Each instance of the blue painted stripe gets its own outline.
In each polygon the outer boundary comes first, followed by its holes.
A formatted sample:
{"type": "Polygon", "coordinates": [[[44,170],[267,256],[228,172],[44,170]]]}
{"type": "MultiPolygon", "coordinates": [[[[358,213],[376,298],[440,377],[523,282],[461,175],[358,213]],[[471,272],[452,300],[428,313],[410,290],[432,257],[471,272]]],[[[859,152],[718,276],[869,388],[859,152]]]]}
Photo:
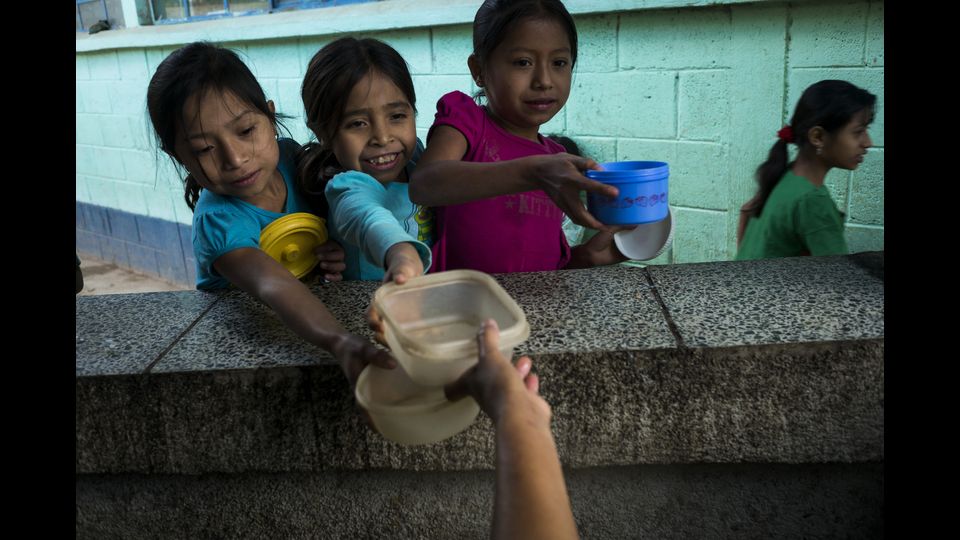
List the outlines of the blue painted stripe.
{"type": "Polygon", "coordinates": [[[193,287],[196,281],[196,272],[191,237],[192,228],[188,225],[86,203],[76,202],[76,248],[78,252],[127,268],[193,287]]]}

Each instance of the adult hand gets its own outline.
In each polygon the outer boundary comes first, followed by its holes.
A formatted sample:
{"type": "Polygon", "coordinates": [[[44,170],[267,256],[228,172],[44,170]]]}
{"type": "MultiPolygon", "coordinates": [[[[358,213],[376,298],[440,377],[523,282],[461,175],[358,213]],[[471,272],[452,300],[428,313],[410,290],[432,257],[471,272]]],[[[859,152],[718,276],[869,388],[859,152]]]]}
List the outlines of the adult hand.
{"type": "Polygon", "coordinates": [[[448,400],[456,400],[468,395],[473,397],[496,425],[508,409],[518,413],[531,413],[535,422],[548,428],[551,414],[549,404],[538,395],[539,387],[539,377],[532,372],[532,360],[526,356],[519,358],[515,367],[499,352],[499,330],[495,321],[489,318],[483,324],[477,339],[479,350],[478,363],[455,381],[445,386],[445,392],[448,400]]]}

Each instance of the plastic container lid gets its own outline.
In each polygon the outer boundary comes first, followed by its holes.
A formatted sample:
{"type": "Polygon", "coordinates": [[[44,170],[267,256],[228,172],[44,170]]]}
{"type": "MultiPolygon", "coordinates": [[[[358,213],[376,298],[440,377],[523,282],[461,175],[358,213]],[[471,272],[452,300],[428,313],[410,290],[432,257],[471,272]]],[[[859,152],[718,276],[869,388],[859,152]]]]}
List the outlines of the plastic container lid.
{"type": "Polygon", "coordinates": [[[327,241],[328,236],[324,219],[309,213],[300,212],[286,215],[275,220],[261,231],[260,240],[260,248],[269,255],[289,270],[299,279],[311,271],[319,262],[313,251],[315,247],[327,241]]]}
{"type": "Polygon", "coordinates": [[[503,288],[488,274],[471,270],[453,270],[416,277],[401,285],[390,283],[381,286],[374,295],[373,303],[400,346],[410,355],[433,361],[444,361],[477,354],[476,337],[482,322],[488,318],[493,318],[500,328],[500,347],[505,349],[514,347],[529,338],[529,325],[522,310],[503,288]]]}
{"type": "Polygon", "coordinates": [[[609,181],[628,180],[632,179],[641,181],[669,176],[669,167],[668,163],[660,161],[623,161],[621,162],[610,162],[599,164],[604,170],[586,170],[585,175],[589,178],[603,182],[609,181]]]}

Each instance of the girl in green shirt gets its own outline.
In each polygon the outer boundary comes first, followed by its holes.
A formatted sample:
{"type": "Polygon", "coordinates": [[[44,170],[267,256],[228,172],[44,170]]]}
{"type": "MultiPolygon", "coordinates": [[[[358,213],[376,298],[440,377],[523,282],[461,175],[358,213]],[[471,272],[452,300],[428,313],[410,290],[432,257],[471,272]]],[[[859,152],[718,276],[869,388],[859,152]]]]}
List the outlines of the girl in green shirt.
{"type": "Polygon", "coordinates": [[[742,207],[737,231],[738,249],[736,260],[741,260],[810,255],[827,255],[846,254],[848,250],[843,233],[843,219],[824,184],[825,175],[834,167],[854,171],[863,160],[867,150],[873,144],[866,129],[873,120],[876,96],[845,81],[823,80],[810,86],[802,94],[789,124],[778,132],[778,140],[771,149],[767,159],[756,171],[758,193],[742,207]],[[787,146],[790,142],[798,146],[797,158],[788,164],[787,146]]]}

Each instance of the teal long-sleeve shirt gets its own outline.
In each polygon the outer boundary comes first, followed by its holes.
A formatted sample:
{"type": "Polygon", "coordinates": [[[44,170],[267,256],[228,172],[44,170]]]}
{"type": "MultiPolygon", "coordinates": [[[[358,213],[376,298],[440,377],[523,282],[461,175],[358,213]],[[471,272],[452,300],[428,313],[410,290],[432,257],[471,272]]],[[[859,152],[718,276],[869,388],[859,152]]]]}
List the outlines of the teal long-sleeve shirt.
{"type": "Polygon", "coordinates": [[[385,273],[385,256],[388,249],[399,242],[410,242],[416,248],[426,272],[432,264],[431,248],[433,232],[433,220],[430,210],[410,202],[408,191],[408,183],[392,182],[385,185],[365,173],[354,171],[347,171],[334,176],[328,183],[324,191],[329,207],[328,231],[331,237],[342,245],[345,255],[346,268],[342,275],[344,280],[382,280],[385,273]]]}

